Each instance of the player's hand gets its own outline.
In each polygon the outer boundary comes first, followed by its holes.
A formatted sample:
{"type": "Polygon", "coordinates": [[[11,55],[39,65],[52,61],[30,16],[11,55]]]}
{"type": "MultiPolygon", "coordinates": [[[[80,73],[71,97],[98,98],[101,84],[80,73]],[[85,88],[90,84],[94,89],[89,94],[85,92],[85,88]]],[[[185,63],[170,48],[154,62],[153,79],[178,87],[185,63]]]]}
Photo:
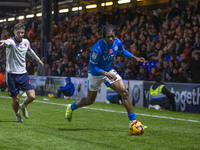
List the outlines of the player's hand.
{"type": "Polygon", "coordinates": [[[40,60],[39,59],[38,63],[40,66],[44,66],[43,62],[40,60]]]}
{"type": "Polygon", "coordinates": [[[117,79],[116,74],[108,72],[107,71],[105,75],[112,81],[115,81],[117,79]]]}
{"type": "Polygon", "coordinates": [[[4,41],[2,39],[0,42],[0,46],[3,46],[4,45],[4,41]]]}
{"type": "Polygon", "coordinates": [[[142,57],[137,57],[136,60],[137,61],[145,63],[147,61],[142,57]]]}

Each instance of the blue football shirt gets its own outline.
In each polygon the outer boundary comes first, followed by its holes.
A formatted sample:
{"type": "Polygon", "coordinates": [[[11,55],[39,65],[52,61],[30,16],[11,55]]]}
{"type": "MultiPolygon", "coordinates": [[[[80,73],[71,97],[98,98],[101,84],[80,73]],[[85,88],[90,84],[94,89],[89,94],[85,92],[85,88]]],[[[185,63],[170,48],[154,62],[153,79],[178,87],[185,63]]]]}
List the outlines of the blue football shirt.
{"type": "Polygon", "coordinates": [[[121,41],[117,38],[116,37],[112,46],[108,44],[107,43],[104,39],[99,40],[98,42],[94,44],[91,50],[91,53],[90,57],[88,73],[90,73],[94,76],[98,76],[102,75],[102,71],[104,70],[104,71],[108,72],[114,68],[112,68],[112,64],[114,60],[114,59],[118,52],[122,55],[126,57],[131,58],[132,56],[133,55],[126,50],[124,48],[121,41]]]}

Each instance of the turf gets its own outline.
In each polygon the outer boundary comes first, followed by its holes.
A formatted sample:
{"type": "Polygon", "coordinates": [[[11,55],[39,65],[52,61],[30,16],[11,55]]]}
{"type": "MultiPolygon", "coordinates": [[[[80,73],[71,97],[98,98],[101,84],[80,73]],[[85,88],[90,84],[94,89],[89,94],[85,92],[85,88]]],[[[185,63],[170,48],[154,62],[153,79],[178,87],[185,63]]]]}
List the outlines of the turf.
{"type": "Polygon", "coordinates": [[[125,108],[121,105],[100,103],[96,102],[92,105],[85,108],[77,109],[73,114],[72,122],[70,123],[64,118],[66,105],[75,101],[75,100],[56,99],[52,98],[48,101],[42,99],[48,97],[43,97],[37,96],[35,101],[27,107],[30,115],[29,120],[23,117],[24,123],[16,123],[14,113],[11,106],[12,100],[8,97],[7,93],[0,92],[0,104],[1,108],[0,119],[0,150],[19,150],[23,149],[30,150],[76,150],[142,150],[177,150],[175,149],[195,150],[200,148],[199,137],[200,139],[200,114],[193,114],[177,112],[164,111],[160,111],[144,108],[135,107],[134,110],[136,113],[137,120],[141,121],[148,127],[142,136],[135,136],[129,134],[129,123],[125,108]],[[173,119],[165,118],[161,118],[164,117],[170,117],[173,119]],[[192,119],[198,122],[191,122],[192,119]]]}

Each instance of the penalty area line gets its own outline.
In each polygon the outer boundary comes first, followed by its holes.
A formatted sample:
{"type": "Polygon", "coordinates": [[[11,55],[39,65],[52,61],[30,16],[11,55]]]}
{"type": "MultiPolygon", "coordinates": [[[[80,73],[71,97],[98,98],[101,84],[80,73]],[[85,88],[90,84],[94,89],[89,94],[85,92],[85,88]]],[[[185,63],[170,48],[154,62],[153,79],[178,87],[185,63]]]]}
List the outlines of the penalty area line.
{"type": "MultiPolygon", "coordinates": [[[[148,117],[158,118],[165,119],[175,120],[182,121],[197,123],[200,123],[200,121],[194,120],[189,120],[180,118],[176,118],[164,116],[152,115],[148,114],[134,113],[137,115],[148,117]]],[[[102,111],[108,112],[121,113],[128,113],[126,112],[120,111],[110,110],[98,108],[91,108],[87,107],[83,107],[81,108],[88,109],[102,111]]],[[[48,104],[62,106],[67,106],[67,104],[62,104],[56,103],[45,101],[38,100],[34,100],[34,102],[48,104]]],[[[11,99],[11,97],[1,96],[0,97],[4,98],[8,98],[11,99]]]]}

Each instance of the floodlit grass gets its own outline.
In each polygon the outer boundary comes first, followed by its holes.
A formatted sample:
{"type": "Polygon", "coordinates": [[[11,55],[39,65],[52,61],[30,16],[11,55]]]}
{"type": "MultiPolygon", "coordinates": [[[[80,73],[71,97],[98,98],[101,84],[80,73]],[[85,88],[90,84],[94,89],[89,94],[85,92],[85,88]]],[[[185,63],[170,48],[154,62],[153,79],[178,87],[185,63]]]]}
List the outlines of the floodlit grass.
{"type": "Polygon", "coordinates": [[[1,108],[0,119],[0,150],[19,150],[23,149],[30,150],[90,150],[151,150],[167,150],[165,149],[174,150],[179,149],[192,150],[199,149],[200,145],[199,141],[200,135],[200,114],[193,114],[177,112],[163,111],[158,111],[145,108],[134,108],[137,115],[137,120],[141,121],[148,127],[142,136],[133,136],[129,134],[129,123],[125,108],[121,105],[99,103],[97,102],[90,106],[85,108],[77,109],[73,114],[72,122],[70,123],[64,118],[65,112],[66,104],[74,102],[74,100],[57,99],[53,98],[48,101],[43,100],[44,97],[37,96],[35,101],[27,107],[30,115],[29,120],[23,117],[24,123],[16,123],[14,113],[11,106],[12,101],[11,100],[6,93],[0,92],[0,104],[1,108]],[[140,114],[163,116],[182,119],[186,120],[175,120],[162,118],[158,118],[151,116],[144,116],[140,114]],[[116,111],[117,112],[112,112],[100,110],[94,110],[94,108],[116,111]],[[195,120],[199,122],[190,122],[187,120],[195,120]]]}

